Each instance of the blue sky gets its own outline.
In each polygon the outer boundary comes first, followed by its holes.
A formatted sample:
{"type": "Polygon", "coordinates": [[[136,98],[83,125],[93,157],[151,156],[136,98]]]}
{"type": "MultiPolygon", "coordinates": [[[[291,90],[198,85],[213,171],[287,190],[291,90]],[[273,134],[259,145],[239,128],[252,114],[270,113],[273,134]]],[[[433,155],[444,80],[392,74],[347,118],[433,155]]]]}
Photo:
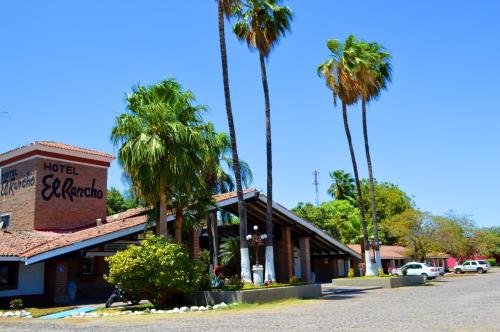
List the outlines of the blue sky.
{"type": "MultiPolygon", "coordinates": [[[[296,14],[292,32],[272,53],[268,63],[268,74],[271,96],[274,152],[274,198],[287,207],[292,207],[299,201],[314,201],[313,170],[320,171],[320,200],[327,200],[328,171],[338,169],[352,170],[339,109],[333,109],[330,93],[315,73],[317,65],[328,56],[325,41],[329,38],[343,39],[350,33],[385,46],[394,56],[394,81],[378,101],[369,106],[369,129],[375,176],[380,180],[395,183],[412,195],[420,208],[439,214],[451,209],[459,213],[471,214],[480,226],[499,225],[500,206],[498,166],[500,162],[500,100],[498,94],[500,47],[498,43],[500,2],[492,0],[475,3],[468,1],[374,1],[290,0],[289,4],[296,14]]],[[[124,111],[124,95],[135,83],[148,84],[173,76],[194,92],[200,102],[211,107],[207,116],[220,131],[227,130],[218,45],[216,1],[195,0],[173,1],[3,1],[0,5],[0,110],[9,112],[8,116],[0,114],[1,135],[0,152],[38,140],[53,140],[104,151],[116,153],[108,137],[117,115],[124,111]]],[[[265,128],[262,90],[257,53],[249,52],[227,29],[230,76],[240,156],[250,163],[255,175],[254,187],[265,190],[265,128]]],[[[366,176],[359,107],[353,107],[349,113],[361,175],[366,176]]],[[[114,162],[109,175],[109,185],[123,188],[119,166],[114,162]]]]}

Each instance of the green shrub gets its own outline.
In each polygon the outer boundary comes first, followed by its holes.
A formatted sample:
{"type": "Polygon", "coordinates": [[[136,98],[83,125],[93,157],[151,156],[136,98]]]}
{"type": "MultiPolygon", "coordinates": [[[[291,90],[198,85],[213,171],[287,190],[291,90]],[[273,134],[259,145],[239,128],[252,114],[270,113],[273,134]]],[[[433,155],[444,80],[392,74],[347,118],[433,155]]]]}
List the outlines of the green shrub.
{"type": "Polygon", "coordinates": [[[385,275],[383,268],[379,268],[378,271],[378,276],[380,277],[384,277],[385,275]]]}
{"type": "Polygon", "coordinates": [[[300,283],[300,281],[296,276],[292,276],[291,278],[290,276],[289,283],[290,285],[294,285],[300,283]]]}
{"type": "Polygon", "coordinates": [[[171,243],[166,243],[163,238],[148,234],[144,240],[139,245],[135,245],[106,258],[109,265],[109,274],[104,277],[108,282],[119,285],[124,291],[143,299],[147,299],[156,306],[162,306],[181,295],[204,287],[204,267],[202,263],[191,260],[183,245],[171,243]]]}
{"type": "Polygon", "coordinates": [[[355,272],[353,268],[349,268],[348,273],[348,278],[354,278],[355,276],[355,272]]]}
{"type": "Polygon", "coordinates": [[[491,258],[487,259],[487,260],[491,267],[492,266],[496,266],[496,262],[497,263],[495,258],[491,258]]]}
{"type": "Polygon", "coordinates": [[[237,275],[233,275],[235,276],[230,277],[224,285],[224,288],[230,290],[239,290],[244,288],[245,284],[243,280],[237,275]]]}
{"type": "Polygon", "coordinates": [[[11,300],[9,304],[9,308],[12,310],[16,310],[23,309],[24,307],[23,300],[21,298],[18,298],[11,300]]]}

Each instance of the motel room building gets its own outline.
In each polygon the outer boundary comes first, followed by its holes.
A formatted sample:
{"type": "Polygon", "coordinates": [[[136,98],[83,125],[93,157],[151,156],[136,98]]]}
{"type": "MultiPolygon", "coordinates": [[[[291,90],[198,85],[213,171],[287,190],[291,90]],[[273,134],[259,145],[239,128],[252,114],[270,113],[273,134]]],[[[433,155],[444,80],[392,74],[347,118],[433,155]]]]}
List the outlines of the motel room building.
{"type": "MultiPolygon", "coordinates": [[[[109,269],[104,258],[139,242],[148,226],[154,232],[154,223],[148,223],[149,210],[145,208],[132,209],[112,216],[106,214],[107,175],[108,169],[114,157],[109,154],[60,143],[40,141],[0,154],[0,304],[7,303],[10,299],[21,297],[27,302],[64,303],[81,300],[106,298],[114,288],[102,278],[109,269]]],[[[292,275],[308,281],[328,281],[335,277],[345,276],[350,267],[356,269],[362,256],[277,203],[273,203],[273,232],[275,259],[278,281],[287,282],[292,275]]],[[[189,229],[189,236],[185,236],[187,246],[192,257],[199,258],[200,249],[207,248],[209,235],[221,242],[232,231],[220,225],[208,230],[206,226],[200,231],[189,229]]],[[[243,193],[247,204],[249,230],[255,225],[265,230],[266,196],[252,188],[243,193]]],[[[209,218],[217,218],[217,210],[237,214],[237,200],[235,192],[214,196],[215,205],[208,214],[209,218]]],[[[169,215],[166,220],[172,233],[175,215],[169,215]]]]}

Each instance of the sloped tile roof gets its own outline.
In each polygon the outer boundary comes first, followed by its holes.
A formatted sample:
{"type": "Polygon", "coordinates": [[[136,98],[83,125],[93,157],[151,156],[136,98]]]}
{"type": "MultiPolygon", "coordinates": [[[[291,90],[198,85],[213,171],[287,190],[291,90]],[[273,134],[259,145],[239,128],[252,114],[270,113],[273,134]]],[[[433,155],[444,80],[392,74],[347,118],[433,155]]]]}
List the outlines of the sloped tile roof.
{"type": "Polygon", "coordinates": [[[0,256],[9,257],[19,257],[22,253],[31,248],[35,248],[53,240],[60,235],[48,232],[26,231],[4,231],[0,231],[0,256]]]}
{"type": "Polygon", "coordinates": [[[22,253],[22,256],[27,258],[49,251],[72,245],[80,242],[116,232],[122,230],[146,223],[148,218],[147,215],[141,215],[116,221],[76,232],[64,234],[51,241],[22,253]]]}
{"type": "Polygon", "coordinates": [[[147,209],[141,208],[136,209],[132,209],[116,215],[109,216],[106,223],[102,225],[89,228],[69,233],[60,233],[41,231],[6,231],[0,232],[0,256],[9,257],[23,257],[27,258],[49,251],[108,234],[139,225],[147,223],[147,209]]]}
{"type": "MultiPolygon", "coordinates": [[[[382,259],[404,259],[408,258],[407,252],[407,248],[406,248],[402,246],[395,246],[381,245],[380,248],[380,252],[382,259]]],[[[361,255],[363,254],[361,251],[361,245],[359,244],[348,244],[347,246],[361,255]]]]}
{"type": "Polygon", "coordinates": [[[71,151],[83,153],[89,155],[98,156],[113,159],[115,157],[110,154],[84,148],[74,146],[62,143],[51,141],[37,141],[32,143],[10,150],[4,153],[0,154],[0,157],[14,151],[23,149],[31,146],[38,145],[55,148],[71,151]]]}

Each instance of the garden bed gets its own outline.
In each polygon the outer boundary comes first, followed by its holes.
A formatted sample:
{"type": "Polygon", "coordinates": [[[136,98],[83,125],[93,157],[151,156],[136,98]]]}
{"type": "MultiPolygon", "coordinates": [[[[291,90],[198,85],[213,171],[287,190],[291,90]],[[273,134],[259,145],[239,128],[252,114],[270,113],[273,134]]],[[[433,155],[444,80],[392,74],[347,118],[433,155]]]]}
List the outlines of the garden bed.
{"type": "Polygon", "coordinates": [[[317,298],[321,296],[321,285],[317,284],[308,284],[304,285],[268,288],[263,288],[243,290],[220,290],[195,292],[184,296],[184,302],[193,305],[201,306],[212,305],[222,302],[229,303],[264,303],[294,298],[305,299],[317,298]]]}
{"type": "Polygon", "coordinates": [[[332,282],[333,286],[337,286],[356,287],[369,287],[392,288],[396,288],[400,287],[421,285],[425,282],[423,276],[417,275],[419,276],[404,276],[382,277],[365,277],[333,279],[332,282]]]}

